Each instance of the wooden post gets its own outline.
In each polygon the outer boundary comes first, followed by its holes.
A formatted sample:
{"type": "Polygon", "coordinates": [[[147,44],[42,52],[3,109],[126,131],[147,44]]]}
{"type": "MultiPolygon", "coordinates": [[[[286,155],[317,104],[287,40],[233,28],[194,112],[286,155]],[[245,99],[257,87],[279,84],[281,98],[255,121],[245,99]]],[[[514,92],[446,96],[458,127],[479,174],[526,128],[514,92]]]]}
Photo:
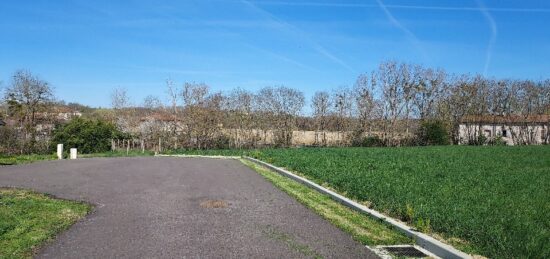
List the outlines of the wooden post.
{"type": "Polygon", "coordinates": [[[145,140],[141,139],[141,146],[142,152],[143,154],[145,150],[144,141],[145,140]]]}
{"type": "Polygon", "coordinates": [[[129,154],[130,144],[130,140],[127,140],[126,150],[127,156],[129,154]]]}
{"type": "Polygon", "coordinates": [[[162,152],[162,144],[160,136],[159,139],[159,144],[158,151],[159,153],[162,152]]]}

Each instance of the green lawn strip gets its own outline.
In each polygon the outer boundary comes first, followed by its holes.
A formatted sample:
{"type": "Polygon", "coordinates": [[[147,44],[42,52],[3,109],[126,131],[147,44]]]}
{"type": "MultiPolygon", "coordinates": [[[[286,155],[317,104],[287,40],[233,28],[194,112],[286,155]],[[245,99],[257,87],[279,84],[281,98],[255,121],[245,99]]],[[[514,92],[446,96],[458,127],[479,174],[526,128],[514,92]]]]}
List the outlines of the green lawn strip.
{"type": "Polygon", "coordinates": [[[83,158],[105,157],[133,157],[150,156],[154,156],[155,153],[151,151],[147,151],[143,152],[141,151],[137,151],[133,150],[135,151],[128,151],[130,152],[122,151],[111,151],[99,153],[85,154],[79,154],[78,157],[83,158]]]}
{"type": "MultiPolygon", "coordinates": [[[[11,165],[24,164],[42,161],[51,160],[56,160],[57,156],[54,154],[47,155],[39,154],[32,154],[30,155],[0,156],[0,166],[5,165],[11,165]]],[[[106,152],[87,154],[78,154],[79,158],[107,157],[130,157],[149,156],[153,156],[155,152],[149,151],[142,152],[140,151],[129,151],[128,153],[125,151],[110,151],[106,152]]],[[[69,154],[64,154],[65,158],[67,158],[69,154]]]]}
{"type": "Polygon", "coordinates": [[[293,237],[283,232],[282,232],[275,228],[270,226],[263,230],[263,232],[266,236],[270,238],[284,243],[291,249],[295,251],[300,253],[305,256],[315,258],[324,258],[310,247],[307,245],[298,243],[293,237]]]}
{"type": "Polygon", "coordinates": [[[328,196],[320,193],[293,180],[280,175],[265,168],[244,159],[240,160],[246,165],[250,167],[263,176],[277,187],[296,199],[333,224],[351,235],[357,241],[365,245],[373,246],[378,245],[410,244],[413,241],[389,226],[380,221],[351,209],[333,200],[328,196]]]}
{"type": "Polygon", "coordinates": [[[67,228],[86,215],[91,209],[90,205],[80,202],[57,199],[51,197],[47,195],[41,194],[26,190],[7,188],[0,188],[0,258],[28,258],[32,257],[34,251],[46,242],[50,240],[58,233],[67,228]]]}
{"type": "Polygon", "coordinates": [[[35,162],[37,161],[52,160],[58,158],[54,155],[52,154],[48,155],[33,154],[29,155],[25,155],[9,156],[4,156],[0,155],[0,166],[3,165],[8,165],[23,164],[35,162]]]}

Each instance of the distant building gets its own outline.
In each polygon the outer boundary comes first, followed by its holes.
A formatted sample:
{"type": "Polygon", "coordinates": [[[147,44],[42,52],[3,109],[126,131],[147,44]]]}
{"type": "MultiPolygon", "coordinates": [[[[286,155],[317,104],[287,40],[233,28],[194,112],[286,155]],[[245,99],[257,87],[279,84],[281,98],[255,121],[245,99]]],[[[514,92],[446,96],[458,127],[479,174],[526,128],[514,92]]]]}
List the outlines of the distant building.
{"type": "Polygon", "coordinates": [[[522,116],[518,115],[500,116],[484,115],[482,116],[467,116],[463,118],[459,126],[460,144],[467,144],[477,140],[483,135],[488,141],[493,141],[499,139],[508,145],[529,144],[549,144],[550,140],[550,115],[536,115],[522,116]]]}

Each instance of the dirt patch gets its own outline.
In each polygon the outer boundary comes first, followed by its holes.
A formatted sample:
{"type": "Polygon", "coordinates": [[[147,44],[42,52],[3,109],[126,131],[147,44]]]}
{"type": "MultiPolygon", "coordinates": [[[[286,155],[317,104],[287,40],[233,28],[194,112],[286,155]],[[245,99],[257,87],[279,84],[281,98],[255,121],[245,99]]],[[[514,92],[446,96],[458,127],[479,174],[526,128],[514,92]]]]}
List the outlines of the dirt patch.
{"type": "Polygon", "coordinates": [[[207,200],[202,202],[201,201],[200,206],[203,208],[224,208],[228,207],[228,203],[224,201],[220,200],[207,200]]]}

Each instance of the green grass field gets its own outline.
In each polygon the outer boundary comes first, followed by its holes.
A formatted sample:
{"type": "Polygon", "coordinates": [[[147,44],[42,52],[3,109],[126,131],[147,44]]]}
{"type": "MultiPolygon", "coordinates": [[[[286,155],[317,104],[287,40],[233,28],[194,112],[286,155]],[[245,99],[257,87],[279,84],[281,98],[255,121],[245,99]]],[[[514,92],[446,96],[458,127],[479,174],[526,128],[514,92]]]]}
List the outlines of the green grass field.
{"type": "MultiPolygon", "coordinates": [[[[499,147],[442,146],[438,147],[375,148],[314,148],[270,149],[251,151],[222,151],[226,155],[246,154],[299,173],[319,183],[332,188],[375,209],[405,221],[423,231],[443,238],[465,252],[479,254],[494,258],[550,258],[550,146],[499,147]]],[[[193,154],[206,153],[199,151],[189,151],[193,154]]],[[[211,156],[218,151],[206,151],[211,156]]]]}
{"type": "Polygon", "coordinates": [[[18,189],[0,188],[0,258],[32,258],[33,251],[52,238],[59,232],[67,228],[78,220],[86,215],[92,207],[83,203],[56,199],[45,195],[18,189]]]}

